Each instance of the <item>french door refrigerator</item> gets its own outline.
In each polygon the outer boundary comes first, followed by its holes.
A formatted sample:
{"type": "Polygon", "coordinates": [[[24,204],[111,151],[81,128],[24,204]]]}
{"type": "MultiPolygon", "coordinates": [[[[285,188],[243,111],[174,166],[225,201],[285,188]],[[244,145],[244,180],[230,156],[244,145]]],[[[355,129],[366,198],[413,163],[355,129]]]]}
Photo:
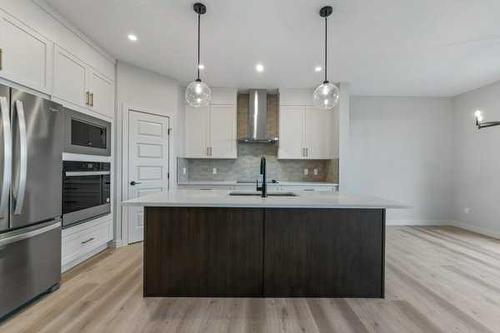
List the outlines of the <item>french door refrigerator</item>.
{"type": "Polygon", "coordinates": [[[0,85],[0,309],[0,320],[13,311],[37,296],[58,286],[61,275],[61,227],[62,205],[62,171],[63,125],[64,119],[61,105],[10,87],[0,85]]]}

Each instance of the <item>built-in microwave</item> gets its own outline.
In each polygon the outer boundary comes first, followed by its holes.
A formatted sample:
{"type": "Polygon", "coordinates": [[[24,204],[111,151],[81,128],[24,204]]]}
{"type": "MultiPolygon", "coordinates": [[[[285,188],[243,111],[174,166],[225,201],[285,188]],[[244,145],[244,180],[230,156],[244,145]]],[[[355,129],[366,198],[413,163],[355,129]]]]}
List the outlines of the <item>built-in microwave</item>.
{"type": "Polygon", "coordinates": [[[65,137],[64,152],[68,153],[83,154],[107,156],[111,156],[111,123],[70,109],[64,108],[65,118],[65,137]]]}

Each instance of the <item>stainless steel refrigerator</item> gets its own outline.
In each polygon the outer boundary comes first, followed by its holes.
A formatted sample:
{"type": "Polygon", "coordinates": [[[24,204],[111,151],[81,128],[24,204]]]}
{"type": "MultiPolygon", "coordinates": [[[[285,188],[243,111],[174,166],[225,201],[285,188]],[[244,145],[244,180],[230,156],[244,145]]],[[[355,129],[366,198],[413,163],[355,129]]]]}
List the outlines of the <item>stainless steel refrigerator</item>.
{"type": "Polygon", "coordinates": [[[61,275],[61,227],[62,205],[62,170],[63,126],[64,118],[61,105],[16,89],[0,85],[0,249],[0,320],[13,311],[37,296],[58,286],[61,275]]]}

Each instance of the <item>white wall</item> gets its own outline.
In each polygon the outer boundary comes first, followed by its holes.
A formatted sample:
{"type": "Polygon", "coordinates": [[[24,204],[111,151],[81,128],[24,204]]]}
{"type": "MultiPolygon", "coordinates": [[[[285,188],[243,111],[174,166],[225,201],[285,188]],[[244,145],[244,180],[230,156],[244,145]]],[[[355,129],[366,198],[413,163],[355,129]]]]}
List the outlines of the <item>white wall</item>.
{"type": "Polygon", "coordinates": [[[500,237],[500,127],[495,127],[477,130],[473,124],[475,110],[482,110],[486,121],[495,121],[500,120],[500,82],[472,91],[453,98],[453,139],[454,143],[453,166],[454,186],[453,215],[459,226],[493,236],[500,237]]]}
{"type": "MultiPolygon", "coordinates": [[[[121,166],[128,161],[122,161],[123,157],[122,145],[123,131],[122,127],[124,114],[129,108],[169,117],[172,130],[172,135],[170,139],[170,187],[176,187],[176,159],[182,151],[184,120],[182,103],[180,101],[182,89],[178,82],[165,76],[119,61],[117,64],[116,76],[117,90],[117,115],[116,120],[117,126],[117,164],[121,166]]],[[[123,171],[120,167],[117,171],[117,199],[119,204],[123,201],[123,190],[122,181],[123,171]]],[[[125,240],[126,236],[122,234],[122,225],[118,224],[116,233],[117,238],[121,236],[120,241],[125,240]]],[[[122,222],[123,210],[117,209],[118,216],[117,220],[122,222]]]]}
{"type": "Polygon", "coordinates": [[[451,131],[452,125],[452,110],[451,99],[445,98],[393,97],[353,97],[350,102],[351,111],[350,115],[349,162],[343,168],[348,170],[348,177],[340,178],[343,191],[377,196],[394,200],[411,205],[412,209],[396,210],[389,210],[387,214],[387,224],[449,224],[451,213],[451,167],[452,145],[451,131]]]}

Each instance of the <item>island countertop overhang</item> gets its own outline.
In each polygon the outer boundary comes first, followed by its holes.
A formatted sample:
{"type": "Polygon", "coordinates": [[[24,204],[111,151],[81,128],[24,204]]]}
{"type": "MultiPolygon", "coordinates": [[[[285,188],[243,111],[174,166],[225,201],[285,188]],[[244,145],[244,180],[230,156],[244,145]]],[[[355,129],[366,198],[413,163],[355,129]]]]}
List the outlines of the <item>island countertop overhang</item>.
{"type": "Polygon", "coordinates": [[[354,208],[358,209],[362,208],[369,209],[397,209],[410,208],[409,206],[393,201],[370,196],[349,194],[341,192],[297,192],[295,197],[268,197],[264,198],[253,196],[244,196],[238,197],[229,195],[230,191],[224,190],[171,190],[169,191],[145,196],[123,202],[123,206],[162,207],[217,207],[266,208],[302,208],[325,209],[345,209],[354,208]]]}

